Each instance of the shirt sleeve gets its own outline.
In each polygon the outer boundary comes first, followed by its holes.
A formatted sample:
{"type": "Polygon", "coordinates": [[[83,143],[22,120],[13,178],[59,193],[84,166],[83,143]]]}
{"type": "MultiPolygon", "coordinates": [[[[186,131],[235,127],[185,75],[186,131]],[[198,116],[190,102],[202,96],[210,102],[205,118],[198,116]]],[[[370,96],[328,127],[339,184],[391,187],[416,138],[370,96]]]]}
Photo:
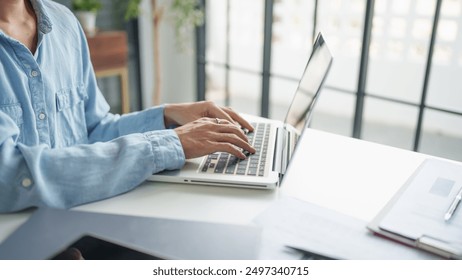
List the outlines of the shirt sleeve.
{"type": "Polygon", "coordinates": [[[57,149],[50,149],[47,145],[28,146],[21,144],[16,144],[15,139],[19,133],[16,125],[7,115],[0,112],[0,212],[11,212],[35,206],[45,206],[59,208],[68,208],[81,204],[99,200],[110,197],[129,191],[141,183],[150,175],[167,169],[177,169],[183,167],[185,160],[181,144],[174,130],[164,130],[130,134],[105,142],[100,142],[57,149]]]}
{"type": "Polygon", "coordinates": [[[102,141],[108,141],[121,136],[133,133],[142,133],[155,130],[165,129],[164,118],[164,105],[122,115],[109,113],[110,108],[98,86],[94,70],[91,61],[89,49],[87,41],[83,31],[79,25],[78,34],[80,43],[82,74],[81,79],[85,89],[85,115],[87,127],[88,140],[91,143],[102,141]]]}
{"type": "Polygon", "coordinates": [[[93,126],[88,128],[88,139],[90,143],[101,141],[107,141],[122,136],[134,133],[142,133],[146,132],[166,129],[164,123],[164,105],[162,105],[141,111],[129,113],[124,115],[112,114],[107,111],[95,111],[86,113],[87,117],[99,120],[92,122],[93,126]]]}

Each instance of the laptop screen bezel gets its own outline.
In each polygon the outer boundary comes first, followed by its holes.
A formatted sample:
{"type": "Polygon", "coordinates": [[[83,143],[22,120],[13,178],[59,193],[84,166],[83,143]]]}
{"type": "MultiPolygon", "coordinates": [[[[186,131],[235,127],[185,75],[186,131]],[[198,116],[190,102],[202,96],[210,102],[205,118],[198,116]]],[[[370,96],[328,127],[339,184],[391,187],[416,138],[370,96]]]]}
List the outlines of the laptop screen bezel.
{"type": "Polygon", "coordinates": [[[323,77],[313,97],[305,111],[300,115],[301,117],[297,122],[304,122],[300,135],[307,126],[308,126],[311,119],[313,109],[314,109],[316,101],[319,99],[319,94],[326,79],[329,71],[331,67],[333,60],[332,54],[327,46],[323,36],[321,32],[319,32],[315,41],[313,45],[312,51],[308,60],[306,64],[302,75],[298,82],[298,84],[285,118],[284,121],[284,127],[290,126],[294,126],[288,122],[290,114],[293,109],[297,94],[300,94],[300,86],[302,81],[307,73],[306,72],[309,66],[316,51],[323,47],[327,50],[330,56],[330,60],[323,77]]]}
{"type": "MultiPolygon", "coordinates": [[[[303,121],[303,125],[301,131],[299,131],[300,138],[306,129],[309,125],[311,120],[313,110],[319,97],[320,92],[326,79],[331,67],[333,61],[333,57],[327,45],[321,32],[319,32],[315,41],[313,45],[313,48],[302,75],[298,83],[297,88],[294,95],[291,103],[287,112],[284,122],[284,128],[286,132],[294,131],[295,127],[288,123],[288,119],[295,102],[297,94],[301,94],[300,89],[300,85],[306,74],[308,67],[312,61],[313,56],[317,50],[323,47],[327,49],[330,58],[323,77],[313,97],[305,111],[301,114],[302,118],[298,121],[303,121]]],[[[296,151],[299,141],[295,143],[292,154],[289,151],[290,147],[289,147],[287,138],[290,136],[286,133],[284,138],[283,136],[283,145],[286,154],[281,157],[281,167],[283,167],[281,174],[281,184],[284,175],[289,167],[291,160],[292,156],[296,151]],[[283,162],[286,161],[286,164],[283,162]]]]}

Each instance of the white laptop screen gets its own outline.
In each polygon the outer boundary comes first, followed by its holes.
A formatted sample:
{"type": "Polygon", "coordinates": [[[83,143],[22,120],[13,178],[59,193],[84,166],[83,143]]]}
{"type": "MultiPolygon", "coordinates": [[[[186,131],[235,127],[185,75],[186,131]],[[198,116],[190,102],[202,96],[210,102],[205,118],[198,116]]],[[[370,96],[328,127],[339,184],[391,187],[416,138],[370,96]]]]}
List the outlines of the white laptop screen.
{"type": "Polygon", "coordinates": [[[320,32],[313,46],[313,49],[311,55],[306,65],[295,94],[286,116],[285,121],[285,125],[289,124],[296,128],[300,131],[307,126],[310,120],[312,110],[319,94],[319,92],[327,74],[333,59],[331,54],[320,32]]]}

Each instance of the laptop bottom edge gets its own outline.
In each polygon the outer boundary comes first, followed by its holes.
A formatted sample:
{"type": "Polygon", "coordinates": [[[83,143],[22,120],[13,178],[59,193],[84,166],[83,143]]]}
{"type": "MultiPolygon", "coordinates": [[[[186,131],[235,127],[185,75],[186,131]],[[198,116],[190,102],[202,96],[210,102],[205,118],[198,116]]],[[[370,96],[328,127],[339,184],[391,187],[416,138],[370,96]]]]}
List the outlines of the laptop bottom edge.
{"type": "Polygon", "coordinates": [[[180,178],[169,173],[165,174],[161,173],[155,174],[149,177],[146,181],[160,182],[173,183],[186,184],[201,185],[223,187],[247,188],[260,189],[274,189],[278,187],[280,182],[276,177],[271,180],[257,180],[253,182],[247,180],[237,181],[220,180],[212,179],[206,179],[202,176],[196,178],[192,177],[186,178],[180,178]]]}

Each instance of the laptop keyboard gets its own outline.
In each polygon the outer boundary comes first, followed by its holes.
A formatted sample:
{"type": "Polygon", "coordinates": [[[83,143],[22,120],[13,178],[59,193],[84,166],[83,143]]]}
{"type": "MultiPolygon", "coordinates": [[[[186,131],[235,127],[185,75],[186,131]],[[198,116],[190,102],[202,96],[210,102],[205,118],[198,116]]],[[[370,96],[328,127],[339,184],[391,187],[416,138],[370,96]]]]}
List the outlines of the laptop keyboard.
{"type": "Polygon", "coordinates": [[[264,176],[270,129],[270,125],[267,123],[252,123],[252,125],[255,129],[247,134],[249,142],[256,150],[256,154],[248,154],[246,159],[242,160],[228,153],[221,152],[208,155],[201,169],[201,172],[208,173],[218,173],[234,175],[264,176]]]}

